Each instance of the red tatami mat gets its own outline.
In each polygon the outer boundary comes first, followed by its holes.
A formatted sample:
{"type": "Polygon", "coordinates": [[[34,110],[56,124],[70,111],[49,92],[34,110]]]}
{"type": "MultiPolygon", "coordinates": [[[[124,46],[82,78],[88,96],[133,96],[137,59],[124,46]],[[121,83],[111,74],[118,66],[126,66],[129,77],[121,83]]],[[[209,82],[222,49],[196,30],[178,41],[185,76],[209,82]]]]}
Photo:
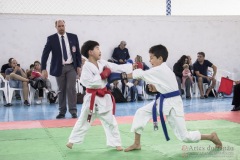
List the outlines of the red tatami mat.
{"type": "MultiPolygon", "coordinates": [[[[70,127],[74,126],[74,125],[77,120],[78,119],[62,119],[60,120],[49,120],[29,121],[25,121],[5,122],[0,122],[0,130],[4,130],[21,129],[43,128],[53,128],[66,127],[70,127]]],[[[185,114],[185,118],[187,121],[202,120],[215,120],[220,119],[229,121],[237,123],[240,123],[240,112],[213,112],[209,113],[197,113],[185,114]]],[[[133,116],[127,116],[123,117],[116,117],[118,124],[127,124],[132,123],[133,116]]],[[[101,124],[99,120],[98,119],[94,121],[93,125],[99,125],[101,124]]]]}
{"type": "Polygon", "coordinates": [[[209,112],[205,113],[197,113],[185,114],[185,120],[189,121],[200,120],[215,120],[220,119],[229,121],[233,122],[240,123],[240,112],[209,112]]]}
{"type": "Polygon", "coordinates": [[[15,121],[13,122],[0,122],[0,130],[5,130],[20,129],[28,129],[37,128],[41,128],[43,127],[40,122],[41,121],[15,121]]]}
{"type": "Polygon", "coordinates": [[[206,113],[206,116],[210,116],[215,118],[213,119],[222,119],[227,120],[233,122],[240,123],[240,112],[218,112],[216,113],[212,112],[210,113],[206,113]]]}

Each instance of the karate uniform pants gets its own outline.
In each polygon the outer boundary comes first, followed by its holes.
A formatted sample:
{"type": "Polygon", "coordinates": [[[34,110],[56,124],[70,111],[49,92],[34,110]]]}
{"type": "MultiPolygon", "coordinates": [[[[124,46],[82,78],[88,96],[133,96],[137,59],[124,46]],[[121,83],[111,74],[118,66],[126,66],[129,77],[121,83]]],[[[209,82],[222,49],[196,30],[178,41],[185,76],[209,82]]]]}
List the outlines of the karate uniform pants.
{"type": "MultiPolygon", "coordinates": [[[[121,140],[117,122],[114,115],[112,115],[112,110],[109,111],[105,113],[98,114],[98,112],[93,113],[90,123],[88,122],[87,121],[88,114],[89,112],[89,108],[84,107],[81,112],[80,116],[75,125],[73,129],[69,138],[69,142],[71,143],[80,144],[84,141],[84,138],[87,132],[91,126],[92,122],[97,118],[99,118],[103,126],[106,136],[107,142],[107,146],[115,147],[117,146],[121,146],[121,140]]],[[[100,133],[96,133],[96,137],[98,137],[98,134],[100,133]]]]}
{"type": "MultiPolygon", "coordinates": [[[[167,120],[175,135],[178,139],[184,142],[188,143],[197,142],[201,139],[201,135],[199,131],[187,131],[184,116],[177,116],[175,110],[173,109],[171,109],[169,115],[166,115],[167,120]]],[[[148,122],[152,117],[152,112],[153,102],[143,107],[138,109],[134,117],[132,126],[131,131],[131,132],[135,132],[139,134],[142,134],[144,128],[148,122]]],[[[161,122],[159,122],[159,130],[162,131],[161,122]]],[[[157,108],[159,113],[159,105],[157,108]]]]}

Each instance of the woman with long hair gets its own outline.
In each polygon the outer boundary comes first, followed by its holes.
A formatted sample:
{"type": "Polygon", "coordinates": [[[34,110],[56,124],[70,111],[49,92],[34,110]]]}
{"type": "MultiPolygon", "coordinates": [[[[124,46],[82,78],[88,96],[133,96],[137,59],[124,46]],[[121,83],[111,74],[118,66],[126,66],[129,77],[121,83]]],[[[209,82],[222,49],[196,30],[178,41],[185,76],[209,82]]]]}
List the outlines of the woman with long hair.
{"type": "MultiPolygon", "coordinates": [[[[184,69],[183,66],[184,64],[188,64],[189,61],[188,56],[184,55],[174,64],[173,68],[173,72],[175,73],[178,84],[179,90],[181,95],[182,93],[182,81],[183,73],[182,73],[184,69]]],[[[186,97],[187,99],[191,99],[191,96],[190,91],[191,85],[192,83],[190,78],[186,78],[185,81],[185,85],[184,83],[186,93],[186,97]]]]}

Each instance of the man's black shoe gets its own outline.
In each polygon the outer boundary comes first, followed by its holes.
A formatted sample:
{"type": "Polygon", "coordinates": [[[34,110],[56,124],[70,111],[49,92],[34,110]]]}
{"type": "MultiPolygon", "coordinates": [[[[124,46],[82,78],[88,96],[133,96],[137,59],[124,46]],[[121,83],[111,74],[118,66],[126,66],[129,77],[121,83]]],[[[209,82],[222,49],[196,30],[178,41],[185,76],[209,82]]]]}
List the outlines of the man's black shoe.
{"type": "Polygon", "coordinates": [[[3,106],[8,107],[12,106],[12,104],[10,103],[8,103],[3,106]]]}
{"type": "Polygon", "coordinates": [[[137,100],[130,100],[130,102],[135,102],[137,100]]]}
{"type": "Polygon", "coordinates": [[[73,113],[72,116],[72,118],[77,118],[77,114],[75,113],[73,113]]]}
{"type": "Polygon", "coordinates": [[[27,99],[26,101],[25,99],[24,104],[24,105],[29,106],[30,106],[30,105],[27,99]]]}
{"type": "Polygon", "coordinates": [[[230,111],[239,111],[240,110],[240,106],[236,107],[238,106],[234,106],[232,110],[230,111]]]}
{"type": "Polygon", "coordinates": [[[186,99],[191,99],[191,96],[186,96],[186,99]]]}
{"type": "Polygon", "coordinates": [[[65,115],[63,114],[58,114],[56,117],[56,119],[60,119],[65,118],[65,115]]]}

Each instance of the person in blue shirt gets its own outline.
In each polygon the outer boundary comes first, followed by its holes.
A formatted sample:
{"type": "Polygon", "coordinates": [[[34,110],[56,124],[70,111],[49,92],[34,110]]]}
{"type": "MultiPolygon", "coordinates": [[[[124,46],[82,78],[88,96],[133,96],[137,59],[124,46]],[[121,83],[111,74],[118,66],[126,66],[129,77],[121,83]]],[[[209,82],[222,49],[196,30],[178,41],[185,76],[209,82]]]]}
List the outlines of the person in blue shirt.
{"type": "Polygon", "coordinates": [[[112,61],[113,59],[114,63],[121,64],[125,64],[130,57],[128,50],[126,47],[126,43],[125,41],[121,41],[118,47],[115,48],[112,55],[112,61]]]}

